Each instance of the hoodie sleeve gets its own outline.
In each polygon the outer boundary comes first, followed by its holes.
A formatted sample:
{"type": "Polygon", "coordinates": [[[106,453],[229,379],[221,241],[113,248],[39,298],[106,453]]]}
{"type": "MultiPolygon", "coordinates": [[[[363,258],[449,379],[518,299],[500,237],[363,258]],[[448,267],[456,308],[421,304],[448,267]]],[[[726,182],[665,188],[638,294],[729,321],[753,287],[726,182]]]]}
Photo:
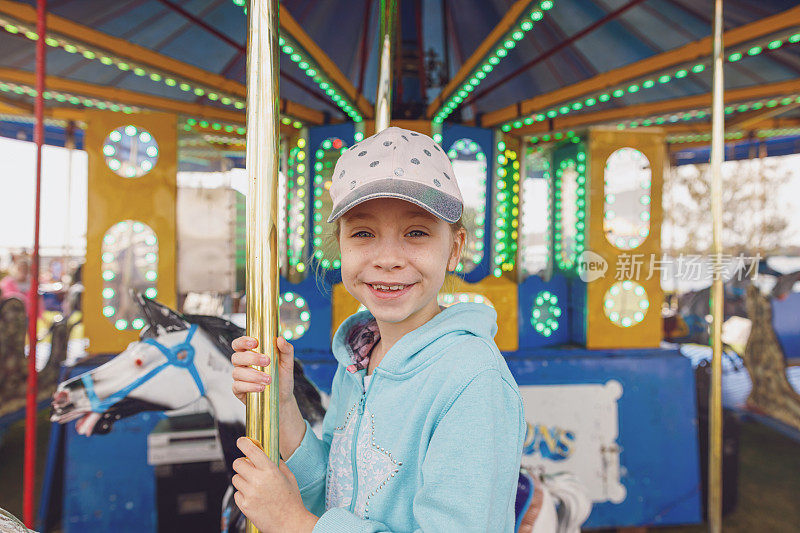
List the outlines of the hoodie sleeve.
{"type": "MultiPolygon", "coordinates": [[[[489,368],[481,371],[454,396],[435,428],[422,465],[422,485],[414,497],[412,506],[414,517],[419,526],[416,532],[458,531],[463,532],[513,531],[515,522],[514,509],[524,434],[524,423],[522,402],[517,390],[504,380],[497,369],[489,368]]],[[[335,508],[324,512],[314,528],[314,533],[337,533],[342,532],[375,533],[391,531],[377,520],[364,520],[343,508],[335,508]]]]}
{"type": "Polygon", "coordinates": [[[284,461],[286,465],[295,477],[304,505],[309,511],[318,516],[325,512],[325,488],[329,454],[336,415],[338,391],[341,378],[341,364],[337,369],[332,381],[331,400],[323,420],[322,431],[322,439],[317,437],[306,419],[306,427],[304,436],[299,446],[289,458],[284,461]]]}

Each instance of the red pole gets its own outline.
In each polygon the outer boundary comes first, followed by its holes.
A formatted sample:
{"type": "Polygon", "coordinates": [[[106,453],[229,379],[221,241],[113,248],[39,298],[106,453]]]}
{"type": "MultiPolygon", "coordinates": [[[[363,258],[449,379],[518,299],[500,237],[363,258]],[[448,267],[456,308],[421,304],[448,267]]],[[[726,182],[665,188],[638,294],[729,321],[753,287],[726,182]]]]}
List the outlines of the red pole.
{"type": "Polygon", "coordinates": [[[23,509],[25,526],[29,528],[34,528],[34,500],[36,443],[37,387],[36,354],[37,338],[37,320],[39,309],[39,261],[40,207],[42,163],[42,147],[44,143],[44,106],[45,74],[45,22],[46,0],[38,0],[37,5],[36,75],[35,124],[34,140],[36,144],[36,170],[35,219],[34,240],[29,299],[29,365],[27,385],[27,401],[24,466],[24,496],[23,509]]]}

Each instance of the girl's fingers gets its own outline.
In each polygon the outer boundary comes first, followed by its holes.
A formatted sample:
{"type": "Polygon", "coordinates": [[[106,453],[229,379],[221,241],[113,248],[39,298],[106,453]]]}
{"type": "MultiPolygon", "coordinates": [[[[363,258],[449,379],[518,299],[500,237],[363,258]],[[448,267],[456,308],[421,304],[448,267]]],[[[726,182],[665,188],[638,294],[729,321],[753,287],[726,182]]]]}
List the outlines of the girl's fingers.
{"type": "Polygon", "coordinates": [[[250,350],[254,349],[258,347],[258,341],[254,337],[243,336],[236,339],[232,342],[232,348],[236,351],[243,351],[250,350]]]}
{"type": "Polygon", "coordinates": [[[233,461],[232,466],[233,470],[242,478],[246,481],[251,477],[255,470],[255,469],[251,461],[245,457],[240,457],[233,461]]]}
{"type": "Polygon", "coordinates": [[[241,475],[237,474],[232,477],[232,484],[237,490],[238,491],[242,491],[244,488],[246,483],[244,478],[241,475]]]}
{"type": "Polygon", "coordinates": [[[256,392],[262,392],[265,388],[265,384],[252,383],[248,383],[244,382],[234,381],[232,388],[235,395],[243,395],[247,393],[256,392]]]}
{"type": "Polygon", "coordinates": [[[293,356],[294,349],[292,345],[283,337],[277,337],[278,341],[277,342],[277,347],[280,352],[285,355],[293,356]]]}
{"type": "Polygon", "coordinates": [[[270,382],[270,375],[250,367],[238,366],[234,368],[232,375],[235,381],[259,384],[265,384],[270,382]]]}
{"type": "Polygon", "coordinates": [[[249,366],[265,366],[269,364],[269,358],[263,354],[250,351],[243,351],[239,352],[235,352],[231,357],[231,362],[236,366],[248,367],[249,366]]]}
{"type": "Polygon", "coordinates": [[[246,437],[240,437],[237,441],[237,446],[247,457],[252,463],[254,467],[260,470],[266,470],[270,465],[271,461],[264,451],[254,442],[250,439],[246,437]]]}

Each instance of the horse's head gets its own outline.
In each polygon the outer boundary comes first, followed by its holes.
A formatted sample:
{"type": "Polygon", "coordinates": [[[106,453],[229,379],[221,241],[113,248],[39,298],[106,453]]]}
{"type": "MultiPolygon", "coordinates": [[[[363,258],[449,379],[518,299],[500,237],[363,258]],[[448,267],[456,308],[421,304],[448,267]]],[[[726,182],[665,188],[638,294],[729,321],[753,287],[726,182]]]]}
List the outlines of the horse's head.
{"type": "Polygon", "coordinates": [[[181,408],[196,400],[206,392],[197,368],[195,354],[197,342],[200,336],[197,325],[191,325],[179,315],[166,307],[138,296],[138,300],[148,321],[147,327],[142,331],[141,340],[130,344],[127,349],[101,366],[61,383],[53,396],[51,421],[63,423],[78,419],[76,426],[78,432],[87,436],[93,433],[108,433],[116,420],[147,410],[161,411],[181,408]]]}

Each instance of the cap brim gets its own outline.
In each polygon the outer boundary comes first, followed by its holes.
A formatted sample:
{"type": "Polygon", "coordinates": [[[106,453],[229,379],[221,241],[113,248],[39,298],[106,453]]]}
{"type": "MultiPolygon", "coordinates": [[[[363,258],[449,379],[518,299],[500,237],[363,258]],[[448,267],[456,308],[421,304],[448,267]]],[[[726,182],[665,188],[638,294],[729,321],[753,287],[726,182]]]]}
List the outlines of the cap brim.
{"type": "Polygon", "coordinates": [[[462,215],[463,206],[460,200],[435,188],[417,182],[393,178],[389,178],[370,182],[358,187],[351,192],[336,205],[327,221],[332,222],[357,205],[376,198],[397,198],[417,205],[449,223],[456,223],[462,215]]]}

